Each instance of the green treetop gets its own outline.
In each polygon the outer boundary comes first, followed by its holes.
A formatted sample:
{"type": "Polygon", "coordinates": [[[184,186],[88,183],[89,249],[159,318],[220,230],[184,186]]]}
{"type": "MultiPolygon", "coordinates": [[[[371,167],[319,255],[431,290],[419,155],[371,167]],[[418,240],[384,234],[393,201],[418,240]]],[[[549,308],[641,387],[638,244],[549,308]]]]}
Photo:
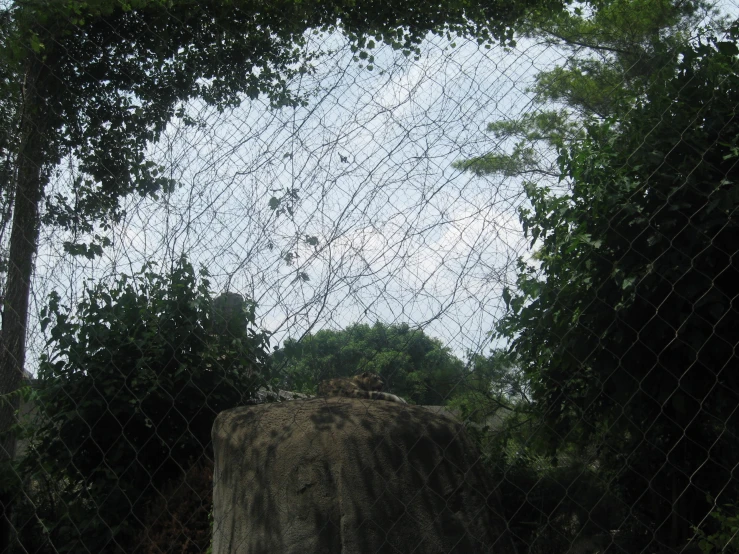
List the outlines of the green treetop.
{"type": "Polygon", "coordinates": [[[436,339],[430,337],[420,330],[411,329],[407,324],[387,325],[378,322],[374,326],[354,324],[341,331],[325,330],[304,337],[300,340],[288,339],[280,350],[273,354],[273,372],[281,377],[283,388],[314,393],[320,381],[331,378],[352,376],[367,370],[381,375],[389,391],[417,404],[440,405],[465,387],[467,374],[464,364],[436,339]]]}

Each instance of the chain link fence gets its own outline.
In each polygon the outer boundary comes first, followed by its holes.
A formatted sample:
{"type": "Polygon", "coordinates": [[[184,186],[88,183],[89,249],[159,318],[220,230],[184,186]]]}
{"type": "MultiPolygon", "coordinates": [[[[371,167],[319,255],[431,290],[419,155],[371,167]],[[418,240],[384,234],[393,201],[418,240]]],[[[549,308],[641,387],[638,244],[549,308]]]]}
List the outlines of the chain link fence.
{"type": "MultiPolygon", "coordinates": [[[[353,41],[337,30],[306,31],[294,56],[256,64],[251,76],[266,83],[232,95],[216,69],[191,84],[203,93],[176,104],[160,129],[146,110],[157,102],[157,91],[125,93],[116,102],[127,116],[104,111],[109,82],[95,77],[95,63],[83,67],[95,89],[83,102],[80,127],[36,128],[41,137],[59,133],[45,152],[38,233],[26,328],[25,374],[18,393],[2,388],[6,404],[16,411],[2,478],[5,540],[2,552],[184,552],[459,552],[564,553],[711,553],[739,551],[739,372],[737,161],[739,153],[736,5],[621,1],[532,9],[502,42],[455,34],[429,34],[419,43],[353,41]],[[294,500],[319,482],[279,458],[252,470],[214,457],[211,429],[218,413],[240,406],[300,422],[307,405],[340,413],[318,390],[333,379],[339,394],[353,396],[373,428],[352,458],[338,445],[333,455],[360,474],[367,492],[350,531],[340,515],[294,500]],[[279,548],[236,537],[244,502],[251,507],[249,529],[287,520],[279,548]],[[243,472],[241,496],[214,510],[213,497],[230,464],[243,472]],[[421,510],[401,483],[407,473],[421,475],[434,500],[421,510]],[[380,389],[350,378],[370,372],[406,404],[371,398],[380,389]],[[118,132],[125,124],[141,126],[141,156],[118,132]],[[400,413],[427,413],[429,420],[402,424],[400,413]],[[271,487],[277,500],[243,500],[271,487]],[[124,185],[120,167],[144,168],[124,185]],[[334,537],[366,537],[366,544],[333,543],[334,537]],[[316,536],[300,536],[308,517],[316,536]],[[418,468],[442,452],[431,471],[418,468]],[[427,441],[437,453],[417,453],[427,441]]],[[[19,70],[17,51],[3,53],[3,256],[4,332],[13,311],[14,215],[21,208],[23,160],[33,160],[33,141],[23,134],[35,72],[55,65],[54,46],[41,40],[52,19],[28,26],[35,65],[19,70]]],[[[178,18],[144,19],[133,4],[109,21],[112,30],[144,29],[139,37],[157,64],[125,76],[132,84],[159,74],[186,81],[166,56],[177,40],[178,18]]],[[[94,28],[75,20],[80,39],[61,34],[58,43],[111,66],[139,55],[132,38],[112,48],[94,28]]],[[[23,28],[23,2],[2,4],[3,38],[23,28]]],[[[330,424],[331,444],[351,444],[358,411],[330,424]]],[[[284,445],[323,440],[328,432],[294,425],[284,445]]],[[[3,373],[18,368],[6,335],[3,373]]],[[[318,458],[338,482],[341,476],[325,450],[318,458]]],[[[79,19],[111,15],[75,5],[79,19]]],[[[207,52],[209,41],[196,33],[193,44],[207,52]]],[[[68,86],[61,77],[45,90],[68,86]]]]}

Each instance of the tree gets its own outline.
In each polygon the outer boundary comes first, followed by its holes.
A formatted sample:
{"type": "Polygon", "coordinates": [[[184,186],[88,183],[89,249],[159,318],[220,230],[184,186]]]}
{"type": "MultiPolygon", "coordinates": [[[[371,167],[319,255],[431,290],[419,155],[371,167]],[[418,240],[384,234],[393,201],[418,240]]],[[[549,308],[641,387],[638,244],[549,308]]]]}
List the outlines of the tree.
{"type": "Polygon", "coordinates": [[[534,93],[534,102],[539,109],[529,111],[518,119],[492,122],[486,127],[499,144],[514,144],[509,151],[496,151],[473,158],[456,162],[455,167],[481,175],[519,176],[533,182],[546,178],[559,179],[560,171],[556,163],[556,151],[583,137],[583,122],[591,118],[602,120],[627,112],[650,84],[664,79],[672,71],[674,60],[682,47],[700,25],[707,24],[720,29],[726,22],[707,3],[700,1],[676,2],[669,0],[599,0],[577,8],[554,13],[531,10],[520,27],[522,34],[563,50],[567,57],[566,62],[550,70],[540,72],[529,92],[534,93]]]}
{"type": "Polygon", "coordinates": [[[336,377],[352,376],[364,371],[373,371],[382,377],[388,390],[416,404],[441,405],[464,386],[467,374],[464,364],[436,339],[430,337],[420,330],[411,329],[407,324],[387,325],[378,322],[372,327],[365,324],[354,324],[341,331],[323,330],[298,340],[287,339],[282,348],[274,353],[272,359],[273,371],[281,378],[282,386],[288,389],[315,393],[319,381],[336,377]]]}
{"type": "MultiPolygon", "coordinates": [[[[119,198],[134,193],[153,196],[176,185],[145,156],[147,145],[156,140],[173,116],[190,122],[182,104],[195,97],[223,109],[265,93],[275,107],[301,102],[290,93],[287,82],[291,75],[309,70],[310,57],[301,55],[306,30],[341,28],[367,56],[377,39],[411,52],[428,31],[474,32],[482,40],[510,37],[509,25],[535,2],[466,2],[451,0],[430,4],[426,2],[296,2],[288,0],[269,2],[247,2],[134,0],[130,2],[73,0],[69,2],[16,2],[1,8],[0,24],[4,40],[0,53],[4,87],[9,83],[10,95],[13,118],[11,140],[0,147],[13,150],[12,178],[4,193],[14,204],[3,312],[0,363],[0,463],[14,457],[15,439],[9,431],[17,403],[10,395],[18,389],[24,364],[28,297],[43,204],[43,222],[71,230],[76,238],[65,245],[69,252],[94,257],[108,243],[103,231],[121,217],[119,198]],[[45,190],[54,169],[67,156],[76,163],[76,178],[71,192],[50,197],[45,190]]],[[[9,509],[10,499],[0,496],[3,509],[9,509]]]]}
{"type": "MultiPolygon", "coordinates": [[[[13,201],[12,187],[14,158],[17,147],[17,137],[15,133],[17,125],[20,90],[19,83],[11,77],[18,72],[12,60],[2,54],[2,46],[0,46],[0,244],[6,244],[5,237],[8,230],[13,201]]],[[[7,44],[12,30],[11,19],[3,14],[0,17],[0,44],[7,44]]],[[[0,251],[0,275],[4,275],[7,271],[7,251],[0,251]]],[[[2,289],[5,279],[0,279],[0,296],[4,296],[2,289]]]]}
{"type": "Polygon", "coordinates": [[[463,420],[467,422],[472,421],[479,424],[486,424],[492,416],[500,419],[508,417],[519,406],[530,402],[529,397],[528,382],[518,367],[517,368],[505,350],[495,349],[487,356],[480,354],[470,354],[466,365],[468,370],[463,381],[459,385],[450,404],[458,409],[463,420]]]}
{"type": "Polygon", "coordinates": [[[462,391],[448,403],[466,424],[468,435],[476,442],[484,462],[505,501],[502,513],[519,551],[534,554],[549,554],[553,552],[589,552],[605,548],[610,539],[609,530],[618,526],[624,505],[608,491],[607,482],[588,459],[570,445],[561,444],[556,459],[546,451],[546,435],[542,430],[539,406],[531,397],[531,380],[516,365],[508,351],[495,349],[489,355],[473,354],[469,360],[470,371],[462,391]]]}
{"type": "Polygon", "coordinates": [[[260,384],[266,383],[267,335],[254,329],[254,311],[241,306],[239,329],[227,339],[212,330],[218,326],[211,318],[216,302],[211,300],[206,272],[199,277],[184,257],[164,276],[157,274],[151,264],[132,277],[122,275],[111,285],[100,284],[88,289],[74,310],[62,305],[58,294],[52,294],[41,325],[50,329],[51,354],[42,356],[35,400],[39,411],[37,424],[32,427],[31,446],[21,465],[21,473],[33,482],[46,484],[56,507],[46,502],[36,507],[45,524],[49,542],[57,552],[94,552],[133,551],[136,546],[129,541],[145,523],[146,507],[156,500],[194,464],[211,458],[210,433],[215,416],[222,410],[243,405],[260,384]]]}
{"type": "Polygon", "coordinates": [[[526,186],[531,209],[520,212],[524,228],[538,249],[535,262],[520,261],[518,291],[507,296],[509,311],[496,330],[511,341],[511,352],[531,381],[533,399],[539,406],[550,435],[552,453],[574,444],[589,451],[627,510],[615,540],[629,545],[627,549],[682,547],[693,535],[692,526],[704,521],[714,505],[705,496],[733,501],[739,492],[731,460],[737,460],[739,378],[733,369],[739,336],[739,313],[735,304],[739,283],[735,238],[739,229],[737,184],[739,79],[737,69],[737,23],[723,39],[707,36],[683,46],[659,79],[651,81],[629,111],[588,126],[584,139],[563,149],[560,162],[572,184],[570,194],[553,194],[544,187],[526,186]]]}

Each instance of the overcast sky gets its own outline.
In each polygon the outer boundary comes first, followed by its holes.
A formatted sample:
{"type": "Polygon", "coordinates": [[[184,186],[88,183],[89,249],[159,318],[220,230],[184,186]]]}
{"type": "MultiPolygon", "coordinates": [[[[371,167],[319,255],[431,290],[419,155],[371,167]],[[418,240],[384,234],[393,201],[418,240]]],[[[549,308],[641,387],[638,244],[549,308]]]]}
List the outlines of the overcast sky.
{"type": "MultiPolygon", "coordinates": [[[[79,296],[84,279],[138,271],[146,259],[167,264],[185,251],[193,263],[205,265],[212,274],[216,293],[229,289],[257,300],[260,325],[275,333],[276,341],[326,327],[337,329],[355,322],[419,325],[460,353],[485,349],[494,320],[501,314],[501,287],[512,279],[512,262],[524,251],[516,210],[522,199],[521,182],[497,177],[480,179],[452,168],[452,162],[506,146],[496,145],[484,127],[491,121],[514,118],[534,108],[526,90],[537,71],[552,66],[560,57],[556,52],[523,40],[515,49],[487,48],[459,39],[453,49],[447,40],[436,37],[423,44],[419,61],[384,46],[377,50],[372,72],[355,61],[342,36],[313,37],[314,45],[336,51],[321,57],[315,73],[291,84],[310,100],[307,108],[270,110],[264,101],[245,101],[239,108],[221,113],[194,102],[187,107],[203,126],[188,129],[174,121],[160,142],[151,148],[151,159],[162,164],[181,185],[176,192],[158,200],[128,199],[128,218],[110,233],[114,243],[103,258],[92,262],[62,255],[59,234],[43,236],[34,291],[36,309],[52,287],[71,299],[79,296]],[[274,215],[268,201],[290,189],[298,191],[293,217],[274,215]],[[317,247],[306,243],[305,236],[318,238],[317,247]],[[288,252],[294,255],[292,265],[284,261],[288,252]]],[[[73,171],[69,166],[54,185],[63,188],[73,171]]]]}
{"type": "MultiPolygon", "coordinates": [[[[70,303],[78,299],[87,280],[110,279],[139,271],[146,260],[166,268],[183,253],[211,272],[214,292],[234,291],[256,300],[259,325],[274,333],[274,343],[323,328],[339,329],[354,323],[407,323],[439,338],[461,356],[467,351],[486,352],[490,347],[489,333],[503,312],[502,288],[513,283],[516,258],[528,255],[516,212],[524,200],[521,180],[496,176],[480,178],[453,169],[452,162],[487,153],[509,151],[511,144],[499,143],[485,130],[488,123],[515,119],[537,108],[528,89],[537,73],[566,63],[564,52],[526,39],[513,48],[479,45],[474,41],[431,37],[422,44],[419,60],[383,46],[375,50],[372,70],[356,60],[342,35],[312,35],[308,49],[324,51],[315,64],[315,71],[290,83],[291,89],[309,100],[306,107],[271,110],[264,99],[245,100],[240,107],[222,112],[193,101],[185,108],[201,125],[189,128],[174,120],[158,143],[150,146],[150,159],[160,164],[180,185],[175,192],[156,199],[125,198],[127,218],[107,233],[114,244],[94,261],[66,256],[61,246],[66,237],[52,229],[42,229],[32,293],[28,367],[33,371],[44,342],[36,316],[53,289],[70,303]],[[277,215],[269,206],[271,197],[281,198],[290,190],[297,192],[292,214],[277,215]]],[[[75,172],[74,160],[65,160],[50,186],[51,192],[68,192],[75,172]]],[[[734,0],[718,4],[724,13],[738,13],[734,0]]],[[[551,163],[555,154],[543,152],[551,163]]]]}
{"type": "MultiPolygon", "coordinates": [[[[173,121],[160,141],[150,147],[150,156],[181,184],[175,192],[157,199],[126,198],[127,218],[108,233],[114,245],[95,261],[66,256],[60,249],[65,237],[51,229],[42,230],[31,308],[33,319],[53,289],[71,301],[79,297],[86,279],[101,279],[138,271],[146,260],[166,266],[183,253],[212,272],[215,293],[231,290],[257,300],[259,324],[275,334],[275,342],[323,328],[340,329],[352,323],[405,323],[422,328],[461,354],[489,350],[489,331],[503,312],[502,287],[513,282],[514,260],[527,253],[516,211],[524,200],[521,181],[498,176],[479,178],[453,169],[452,162],[485,153],[507,151],[511,145],[497,143],[485,129],[489,122],[514,119],[536,108],[528,89],[537,73],[567,61],[561,50],[522,39],[515,48],[489,47],[459,38],[453,48],[448,40],[434,36],[422,44],[420,60],[383,46],[376,50],[373,71],[355,60],[344,38],[337,34],[312,36],[309,48],[323,50],[313,73],[291,83],[291,88],[308,99],[307,107],[271,110],[263,99],[245,102],[238,108],[222,112],[193,101],[187,111],[202,124],[192,129],[173,121]],[[298,193],[293,215],[276,216],[269,206],[270,198],[283,196],[288,189],[298,193]],[[305,237],[317,237],[317,246],[308,244],[305,237]]],[[[64,191],[74,173],[74,162],[67,160],[50,188],[64,191]]],[[[30,321],[29,367],[43,344],[36,322],[30,321]]],[[[736,14],[734,2],[721,4],[736,14]]]]}

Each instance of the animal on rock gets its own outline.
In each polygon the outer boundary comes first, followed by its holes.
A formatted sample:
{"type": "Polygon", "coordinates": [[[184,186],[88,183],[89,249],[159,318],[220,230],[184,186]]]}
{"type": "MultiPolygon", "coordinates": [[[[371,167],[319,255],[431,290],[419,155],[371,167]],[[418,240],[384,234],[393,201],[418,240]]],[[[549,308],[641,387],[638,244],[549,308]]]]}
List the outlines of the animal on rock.
{"type": "Polygon", "coordinates": [[[319,384],[318,392],[319,396],[338,396],[373,399],[378,399],[406,404],[405,400],[391,393],[381,392],[384,384],[380,376],[371,372],[364,372],[360,374],[352,377],[335,378],[323,381],[319,384]]]}

